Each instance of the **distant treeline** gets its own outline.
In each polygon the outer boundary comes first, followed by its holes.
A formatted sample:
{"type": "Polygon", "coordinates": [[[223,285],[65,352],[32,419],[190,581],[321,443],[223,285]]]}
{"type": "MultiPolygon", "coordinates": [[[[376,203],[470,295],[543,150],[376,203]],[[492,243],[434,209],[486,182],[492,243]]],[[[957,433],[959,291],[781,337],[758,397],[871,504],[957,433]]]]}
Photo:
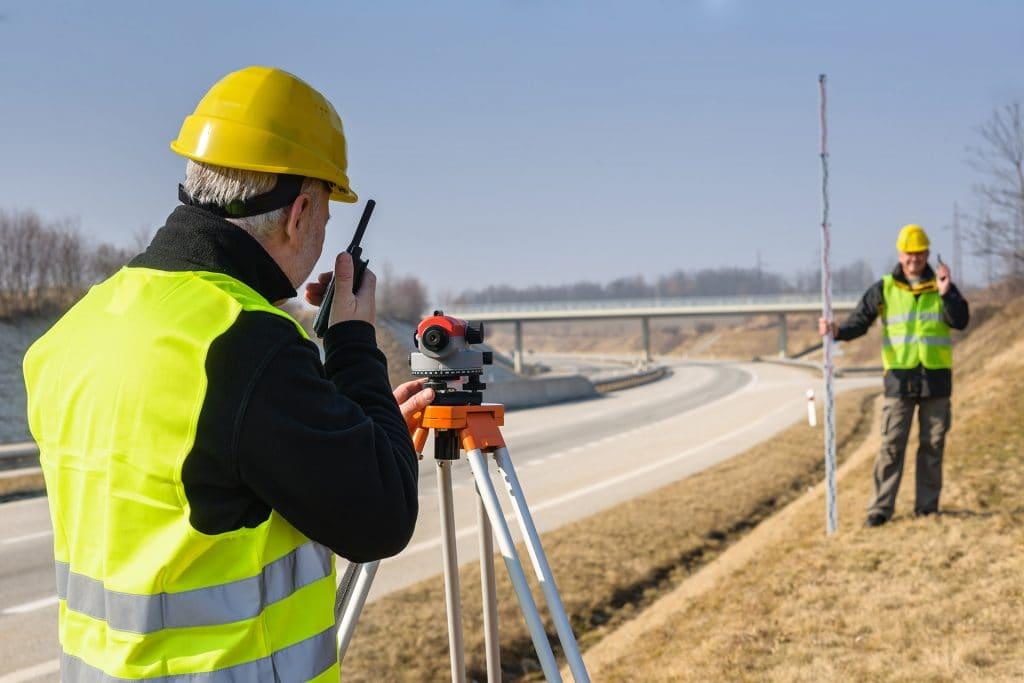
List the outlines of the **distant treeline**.
{"type": "MultiPolygon", "coordinates": [[[[144,230],[133,235],[134,249],[91,241],[80,232],[75,221],[69,219],[46,221],[33,211],[0,211],[0,320],[44,313],[58,313],[64,311],[80,297],[90,285],[110,277],[148,244],[150,233],[144,230]]],[[[427,290],[416,277],[397,276],[386,266],[377,288],[377,309],[380,315],[408,321],[417,321],[427,305],[427,290]]]]}
{"type": "MultiPolygon", "coordinates": [[[[520,287],[504,285],[465,291],[456,299],[456,303],[499,303],[646,298],[667,298],[701,296],[739,296],[805,293],[812,294],[820,291],[820,271],[803,272],[790,280],[781,274],[754,268],[723,267],[690,271],[681,270],[648,281],[643,275],[617,279],[605,284],[585,281],[561,285],[520,287]]],[[[833,291],[847,293],[863,291],[879,278],[865,261],[858,261],[833,271],[833,291]]]]}
{"type": "Polygon", "coordinates": [[[107,277],[125,264],[132,254],[129,250],[104,243],[96,243],[88,240],[71,220],[45,221],[33,211],[0,211],[0,318],[11,318],[23,315],[62,310],[79,297],[88,286],[107,277]]]}

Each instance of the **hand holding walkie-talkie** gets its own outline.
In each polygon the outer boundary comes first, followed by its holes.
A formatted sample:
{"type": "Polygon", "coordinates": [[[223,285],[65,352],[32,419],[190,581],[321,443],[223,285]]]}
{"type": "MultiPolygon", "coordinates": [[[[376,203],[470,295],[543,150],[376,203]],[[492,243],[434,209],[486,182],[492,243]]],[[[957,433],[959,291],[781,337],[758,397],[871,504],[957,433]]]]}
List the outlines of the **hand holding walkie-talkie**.
{"type": "MultiPolygon", "coordinates": [[[[346,250],[352,257],[354,269],[352,291],[354,295],[359,289],[369,261],[361,258],[362,252],[361,241],[375,206],[375,201],[371,198],[367,202],[352,240],[346,250]]],[[[328,284],[321,303],[320,308],[314,321],[314,330],[317,336],[322,338],[326,332],[329,325],[330,315],[333,300],[335,283],[333,276],[328,284]]]]}

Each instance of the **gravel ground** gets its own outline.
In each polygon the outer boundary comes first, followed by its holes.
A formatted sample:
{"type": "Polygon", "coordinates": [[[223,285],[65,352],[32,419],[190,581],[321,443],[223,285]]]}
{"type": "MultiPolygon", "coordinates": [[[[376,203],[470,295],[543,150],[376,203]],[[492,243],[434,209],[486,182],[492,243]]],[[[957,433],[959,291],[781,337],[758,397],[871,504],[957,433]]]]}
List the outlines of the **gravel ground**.
{"type": "Polygon", "coordinates": [[[29,346],[55,322],[53,317],[23,318],[15,322],[0,321],[0,443],[23,442],[31,439],[26,422],[26,399],[22,374],[22,359],[29,346]]]}

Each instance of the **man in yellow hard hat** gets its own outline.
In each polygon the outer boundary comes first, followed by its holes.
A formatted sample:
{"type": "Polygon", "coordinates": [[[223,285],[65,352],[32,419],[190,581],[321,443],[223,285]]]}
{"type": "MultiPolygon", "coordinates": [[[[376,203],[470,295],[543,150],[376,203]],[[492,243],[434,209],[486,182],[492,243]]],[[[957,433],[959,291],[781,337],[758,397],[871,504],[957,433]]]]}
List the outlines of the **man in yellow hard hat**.
{"type": "Polygon", "coordinates": [[[906,447],[915,409],[918,413],[920,438],[917,454],[915,514],[927,515],[937,513],[942,483],[942,462],[945,438],[951,423],[950,400],[952,385],[952,348],[950,329],[964,330],[969,320],[968,304],[952,281],[949,268],[941,260],[937,272],[928,265],[930,240],[921,225],[909,224],[902,228],[897,239],[899,262],[891,272],[867,290],[855,310],[842,325],[819,319],[820,333],[842,341],[854,339],[866,333],[876,318],[882,316],[885,403],[883,407],[883,444],[874,466],[874,496],[868,508],[866,526],[875,527],[886,523],[892,516],[903,469],[906,447]]]}
{"type": "MultiPolygon", "coordinates": [[[[28,351],[24,362],[31,432],[39,444],[53,520],[64,680],[257,681],[338,681],[334,626],[335,553],[359,562],[396,554],[408,543],[417,517],[417,460],[404,418],[433,399],[417,382],[392,391],[375,336],[374,275],[368,271],[357,294],[352,295],[353,265],[348,253],[335,258],[336,290],[324,343],[325,361],[297,322],[275,305],[295,296],[321,254],[330,200],[353,203],[341,120],[330,103],[308,84],[281,70],[253,66],[228,75],[209,90],[170,147],[188,159],[178,206],[145,250],[112,278],[96,286],[28,351]]],[[[319,304],[327,274],[305,288],[308,302],[319,304]]]]}

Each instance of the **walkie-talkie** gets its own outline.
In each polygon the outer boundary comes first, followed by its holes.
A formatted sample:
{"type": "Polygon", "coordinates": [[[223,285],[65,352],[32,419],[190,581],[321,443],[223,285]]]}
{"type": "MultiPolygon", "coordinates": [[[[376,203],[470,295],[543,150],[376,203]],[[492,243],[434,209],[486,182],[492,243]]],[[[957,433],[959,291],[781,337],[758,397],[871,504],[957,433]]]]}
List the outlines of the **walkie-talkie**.
{"type": "MultiPolygon", "coordinates": [[[[350,244],[345,251],[352,256],[354,271],[352,290],[353,294],[357,292],[361,284],[363,276],[368,265],[368,260],[361,259],[362,251],[360,244],[376,203],[373,199],[368,199],[355,233],[350,244]]],[[[331,306],[333,299],[335,282],[333,275],[326,290],[318,312],[314,320],[314,331],[318,337],[322,338],[326,332],[329,324],[331,306]]]]}

